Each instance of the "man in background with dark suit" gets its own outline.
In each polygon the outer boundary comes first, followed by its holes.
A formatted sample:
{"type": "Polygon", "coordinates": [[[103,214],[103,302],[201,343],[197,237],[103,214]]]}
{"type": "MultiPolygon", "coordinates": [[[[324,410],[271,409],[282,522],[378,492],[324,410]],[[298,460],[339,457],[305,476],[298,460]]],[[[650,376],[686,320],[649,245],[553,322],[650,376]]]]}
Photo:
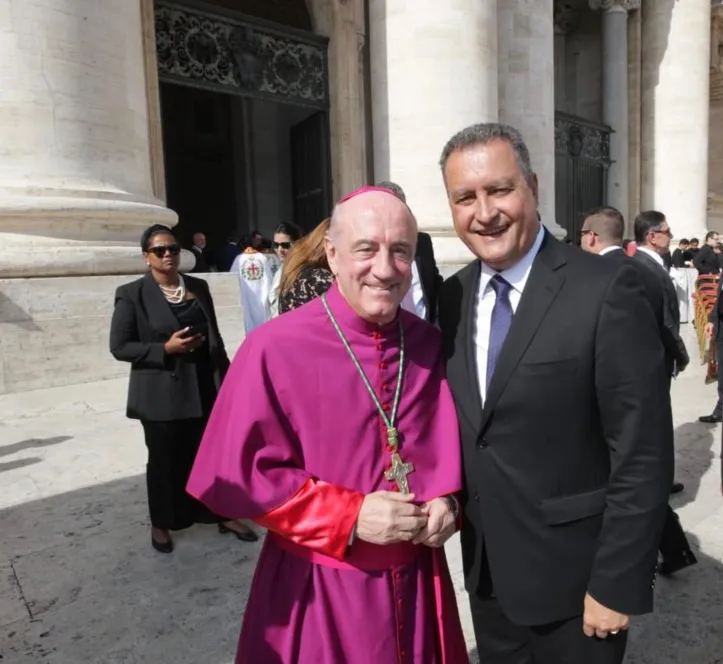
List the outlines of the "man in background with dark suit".
{"type": "MultiPolygon", "coordinates": [[[[669,395],[671,380],[677,363],[686,360],[680,354],[680,348],[686,348],[679,334],[679,329],[669,323],[670,315],[666,316],[666,308],[669,304],[665,296],[662,282],[659,276],[660,270],[658,263],[648,265],[645,260],[629,258],[622,250],[622,246],[625,223],[622,214],[613,207],[602,207],[588,213],[583,222],[581,233],[581,248],[589,253],[604,256],[606,260],[631,265],[636,268],[656,318],[660,335],[665,351],[666,368],[665,372],[666,390],[669,395]]],[[[675,512],[668,506],[659,548],[662,559],[658,567],[661,574],[669,575],[697,563],[697,559],[693,553],[675,512]]],[[[670,493],[678,493],[685,487],[680,483],[674,483],[670,493]]]]}
{"type": "MultiPolygon", "coordinates": [[[[437,320],[437,304],[439,292],[443,281],[436,263],[431,235],[424,232],[418,232],[416,253],[411,287],[401,306],[434,324],[437,320]]],[[[393,182],[385,181],[377,184],[376,186],[389,190],[406,203],[406,196],[401,186],[393,182]]]]}
{"type": "Polygon", "coordinates": [[[699,275],[707,275],[711,274],[716,275],[720,273],[720,263],[715,252],[719,241],[718,233],[714,231],[709,231],[705,237],[705,243],[695,255],[693,259],[693,264],[698,271],[699,275]]]}
{"type": "Polygon", "coordinates": [[[672,266],[676,268],[682,268],[686,267],[686,261],[687,263],[686,255],[689,244],[688,238],[681,238],[676,249],[672,253],[672,266]]]}
{"type": "Polygon", "coordinates": [[[191,250],[196,260],[196,262],[193,268],[190,272],[195,273],[207,273],[211,271],[212,258],[207,247],[207,240],[205,234],[201,232],[197,232],[193,234],[191,250]]]}
{"type": "Polygon", "coordinates": [[[478,259],[445,282],[440,299],[440,317],[449,381],[458,409],[465,467],[462,554],[480,660],[488,664],[619,664],[623,661],[630,615],[651,612],[658,542],[665,515],[673,468],[672,416],[664,378],[664,353],[655,318],[635,270],[630,265],[604,261],[557,241],[538,221],[538,183],[522,136],[513,127],[492,123],[471,126],[455,135],[444,148],[440,162],[456,232],[478,259]]]}
{"type": "Polygon", "coordinates": [[[689,357],[685,344],[680,336],[680,312],[677,294],[672,280],[663,260],[663,256],[668,250],[673,235],[664,215],[660,212],[651,210],[640,213],[634,223],[635,238],[638,249],[633,258],[639,265],[643,265],[658,281],[662,289],[664,302],[664,333],[663,340],[666,346],[669,375],[674,376],[685,369],[689,362],[689,357]]]}

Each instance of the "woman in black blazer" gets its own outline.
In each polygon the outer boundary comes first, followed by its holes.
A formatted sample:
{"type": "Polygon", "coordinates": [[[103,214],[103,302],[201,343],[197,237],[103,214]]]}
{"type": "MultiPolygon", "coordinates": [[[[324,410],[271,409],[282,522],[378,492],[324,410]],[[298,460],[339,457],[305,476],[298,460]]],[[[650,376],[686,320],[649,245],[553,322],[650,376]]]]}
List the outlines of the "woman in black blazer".
{"type": "Polygon", "coordinates": [[[147,485],[153,547],[163,553],[170,553],[174,547],[169,531],[184,529],[196,523],[217,523],[222,534],[231,532],[243,541],[254,541],[258,538],[246,525],[214,515],[186,492],[185,488],[211,410],[229,363],[218,326],[212,298],[206,281],[178,273],[181,247],[169,228],[155,224],[144,232],[141,241],[143,256],[149,268],[148,275],[117,288],[110,334],[110,349],[115,359],[131,363],[127,416],[141,421],[148,450],[147,485]]]}

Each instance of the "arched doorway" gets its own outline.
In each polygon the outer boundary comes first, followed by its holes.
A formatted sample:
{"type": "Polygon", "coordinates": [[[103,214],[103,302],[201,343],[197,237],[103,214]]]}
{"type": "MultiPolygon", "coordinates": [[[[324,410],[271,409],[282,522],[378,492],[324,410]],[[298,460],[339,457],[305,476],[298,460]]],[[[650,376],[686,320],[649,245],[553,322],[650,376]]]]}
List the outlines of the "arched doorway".
{"type": "Polygon", "coordinates": [[[311,33],[311,21],[304,0],[217,0],[201,3],[190,0],[155,0],[155,22],[167,203],[179,216],[178,234],[187,243],[195,231],[204,231],[213,250],[231,236],[242,237],[257,229],[268,238],[279,221],[292,221],[309,231],[330,212],[331,186],[329,147],[329,95],[326,39],[311,33]]]}

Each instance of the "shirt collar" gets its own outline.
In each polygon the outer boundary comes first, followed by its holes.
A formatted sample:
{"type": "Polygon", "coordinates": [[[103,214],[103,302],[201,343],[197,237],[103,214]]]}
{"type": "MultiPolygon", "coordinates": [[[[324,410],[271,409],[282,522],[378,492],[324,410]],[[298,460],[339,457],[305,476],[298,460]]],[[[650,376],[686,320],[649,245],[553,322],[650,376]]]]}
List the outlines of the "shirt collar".
{"type": "Polygon", "coordinates": [[[616,245],[612,245],[607,247],[606,247],[600,251],[599,256],[605,255],[611,253],[614,251],[622,251],[622,247],[616,245]]]}
{"type": "Polygon", "coordinates": [[[652,257],[661,267],[666,268],[662,257],[650,249],[646,247],[637,246],[637,250],[645,253],[652,257]]]}
{"type": "Polygon", "coordinates": [[[540,222],[538,233],[532,246],[528,251],[516,264],[509,268],[499,272],[481,261],[481,267],[480,288],[479,293],[482,298],[490,281],[497,273],[510,284],[514,290],[521,294],[523,291],[530,273],[534,260],[540,248],[544,238],[545,232],[544,226],[540,222]]]}

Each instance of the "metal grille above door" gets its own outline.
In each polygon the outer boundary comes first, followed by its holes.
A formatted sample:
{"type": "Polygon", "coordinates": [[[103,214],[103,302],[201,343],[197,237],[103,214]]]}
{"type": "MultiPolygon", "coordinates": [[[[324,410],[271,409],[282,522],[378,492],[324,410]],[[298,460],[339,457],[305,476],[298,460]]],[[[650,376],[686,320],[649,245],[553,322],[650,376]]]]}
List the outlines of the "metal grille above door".
{"type": "Polygon", "coordinates": [[[575,245],[580,243],[580,232],[584,214],[591,209],[606,204],[607,175],[610,163],[609,150],[611,128],[607,126],[562,113],[555,113],[555,165],[556,217],[558,222],[567,232],[567,236],[575,245]]]}
{"type": "Polygon", "coordinates": [[[327,49],[328,38],[282,26],[189,0],[177,1],[157,0],[155,6],[155,24],[159,76],[162,81],[197,87],[219,92],[323,109],[329,106],[327,49]]]}

